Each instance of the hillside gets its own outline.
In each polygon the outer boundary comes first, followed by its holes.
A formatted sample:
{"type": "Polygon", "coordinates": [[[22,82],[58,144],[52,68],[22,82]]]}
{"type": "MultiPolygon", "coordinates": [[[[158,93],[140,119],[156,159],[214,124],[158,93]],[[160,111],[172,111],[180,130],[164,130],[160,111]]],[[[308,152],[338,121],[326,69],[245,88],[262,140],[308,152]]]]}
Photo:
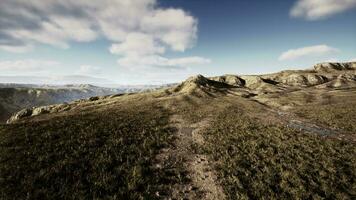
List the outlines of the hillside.
{"type": "Polygon", "coordinates": [[[266,75],[226,75],[215,77],[194,76],[171,88],[148,92],[97,97],[62,104],[26,109],[14,114],[8,124],[0,125],[0,194],[2,199],[269,199],[354,199],[356,184],[356,62],[350,63],[321,63],[308,70],[292,70],[266,75]]]}
{"type": "Polygon", "coordinates": [[[118,88],[107,88],[99,87],[87,84],[71,85],[48,85],[4,84],[0,84],[0,123],[5,122],[14,113],[26,108],[26,109],[30,109],[34,107],[51,105],[52,104],[56,104],[65,103],[80,99],[85,99],[91,97],[98,96],[102,96],[114,94],[130,93],[135,92],[139,92],[147,90],[151,90],[156,88],[159,86],[122,86],[118,88]]]}

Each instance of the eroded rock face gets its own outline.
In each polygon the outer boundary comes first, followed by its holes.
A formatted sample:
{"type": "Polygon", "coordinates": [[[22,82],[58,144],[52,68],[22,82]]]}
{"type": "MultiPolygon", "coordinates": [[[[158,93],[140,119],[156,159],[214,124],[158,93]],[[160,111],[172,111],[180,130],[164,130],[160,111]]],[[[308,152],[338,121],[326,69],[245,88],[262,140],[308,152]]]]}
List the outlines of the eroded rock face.
{"type": "Polygon", "coordinates": [[[44,106],[42,107],[34,108],[31,116],[34,116],[43,114],[50,113],[50,112],[53,107],[54,106],[44,106]]]}
{"type": "Polygon", "coordinates": [[[241,76],[241,77],[244,81],[245,84],[243,85],[249,88],[253,88],[257,87],[262,83],[264,82],[262,78],[260,76],[250,75],[244,75],[246,76],[241,76]]]}
{"type": "Polygon", "coordinates": [[[339,79],[343,79],[351,81],[356,81],[356,74],[342,74],[337,77],[339,79]]]}
{"type": "Polygon", "coordinates": [[[235,75],[225,75],[223,76],[213,77],[209,79],[226,84],[237,87],[243,87],[245,84],[245,80],[244,80],[241,78],[235,75]]]}
{"type": "Polygon", "coordinates": [[[281,77],[281,82],[287,85],[294,86],[312,86],[322,84],[327,82],[330,80],[326,77],[321,75],[315,74],[291,74],[286,77],[282,78],[281,77]]]}
{"type": "Polygon", "coordinates": [[[57,105],[52,105],[46,106],[36,107],[24,109],[12,115],[12,117],[8,120],[7,121],[8,125],[10,123],[13,123],[26,118],[41,115],[51,113],[56,113],[58,112],[70,110],[70,105],[66,104],[55,104],[57,105]]]}
{"type": "Polygon", "coordinates": [[[7,124],[16,122],[26,118],[31,117],[47,114],[55,113],[59,113],[64,111],[68,111],[78,106],[89,104],[95,104],[96,101],[108,99],[112,99],[122,95],[124,94],[119,94],[115,95],[112,95],[96,97],[92,97],[87,99],[83,99],[71,102],[71,103],[56,104],[52,105],[36,107],[24,109],[12,115],[10,119],[6,121],[9,123],[7,124]]]}
{"type": "Polygon", "coordinates": [[[314,68],[316,71],[323,72],[339,71],[344,70],[356,70],[356,62],[348,62],[344,63],[320,63],[315,65],[314,68]]]}
{"type": "Polygon", "coordinates": [[[282,83],[289,85],[296,86],[307,86],[307,82],[308,82],[306,77],[300,74],[292,74],[286,77],[286,78],[282,80],[282,83]]]}
{"type": "Polygon", "coordinates": [[[11,123],[18,120],[23,119],[23,118],[32,116],[33,110],[31,109],[24,109],[16,113],[8,120],[7,119],[7,123],[11,123]]]}
{"type": "Polygon", "coordinates": [[[329,80],[325,77],[321,75],[312,74],[308,74],[306,77],[307,81],[308,81],[308,85],[317,85],[322,84],[328,81],[329,80]]]}
{"type": "Polygon", "coordinates": [[[186,82],[189,83],[193,83],[199,85],[204,85],[208,84],[208,79],[203,76],[199,74],[200,75],[193,76],[187,79],[186,82]]]}
{"type": "MultiPolygon", "coordinates": [[[[165,95],[177,95],[181,94],[194,95],[200,97],[215,97],[221,95],[237,95],[245,97],[276,93],[301,89],[304,87],[329,88],[338,87],[356,87],[356,62],[351,63],[323,63],[315,65],[315,70],[291,70],[275,73],[263,75],[226,75],[207,78],[201,75],[193,76],[180,84],[165,90],[165,95]]],[[[77,100],[68,105],[64,104],[38,107],[30,109],[25,109],[13,115],[7,122],[12,123],[27,117],[35,116],[50,113],[55,113],[70,110],[78,105],[90,103],[91,104],[101,103],[101,100],[114,98],[123,94],[118,95],[104,96],[96,96],[85,99],[77,100]]],[[[40,91],[35,94],[41,94],[40,91]]],[[[41,97],[37,95],[36,99],[41,97]]],[[[29,90],[33,93],[35,91],[29,90]]]]}

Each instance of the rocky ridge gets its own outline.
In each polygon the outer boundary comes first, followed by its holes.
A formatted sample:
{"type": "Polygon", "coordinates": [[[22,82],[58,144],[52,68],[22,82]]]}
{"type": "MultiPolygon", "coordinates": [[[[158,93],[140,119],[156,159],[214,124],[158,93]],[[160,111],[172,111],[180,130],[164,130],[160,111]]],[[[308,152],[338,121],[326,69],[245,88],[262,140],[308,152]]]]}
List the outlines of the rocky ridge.
{"type": "MultiPolygon", "coordinates": [[[[323,63],[315,65],[313,70],[290,70],[277,73],[262,75],[227,75],[212,77],[205,77],[201,75],[192,76],[180,84],[164,90],[164,95],[192,95],[200,97],[216,97],[220,95],[235,95],[247,98],[253,97],[257,100],[264,103],[269,103],[264,99],[265,95],[283,93],[281,92],[300,90],[311,87],[320,89],[325,88],[340,88],[356,86],[356,62],[348,63],[323,63]]],[[[115,97],[115,95],[102,97],[92,97],[88,99],[81,100],[68,104],[61,104],[48,106],[36,107],[29,109],[25,109],[13,115],[7,122],[12,123],[24,118],[49,113],[56,113],[69,110],[81,103],[102,100],[115,97]]]]}

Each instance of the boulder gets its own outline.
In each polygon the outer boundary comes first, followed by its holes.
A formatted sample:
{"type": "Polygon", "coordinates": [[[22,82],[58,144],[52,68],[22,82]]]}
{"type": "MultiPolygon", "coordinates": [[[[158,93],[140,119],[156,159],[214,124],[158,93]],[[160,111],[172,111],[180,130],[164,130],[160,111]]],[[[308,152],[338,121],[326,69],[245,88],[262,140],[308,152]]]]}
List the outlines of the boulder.
{"type": "Polygon", "coordinates": [[[16,113],[8,120],[7,119],[7,123],[11,123],[18,120],[22,119],[26,117],[30,117],[32,115],[33,111],[32,109],[24,109],[16,113]]]}
{"type": "Polygon", "coordinates": [[[38,107],[33,109],[31,117],[32,116],[34,116],[43,114],[50,113],[50,112],[53,107],[54,106],[41,106],[43,107],[38,107]]]}

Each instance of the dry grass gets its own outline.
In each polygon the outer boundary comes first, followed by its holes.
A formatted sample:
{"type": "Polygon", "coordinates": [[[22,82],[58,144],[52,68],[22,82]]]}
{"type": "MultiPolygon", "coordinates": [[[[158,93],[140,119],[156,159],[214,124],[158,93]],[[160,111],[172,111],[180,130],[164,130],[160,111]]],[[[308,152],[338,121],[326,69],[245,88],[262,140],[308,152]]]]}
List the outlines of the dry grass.
{"type": "Polygon", "coordinates": [[[304,134],[288,129],[276,126],[264,126],[244,115],[242,109],[235,107],[230,107],[219,115],[215,122],[206,133],[206,140],[209,142],[205,149],[207,153],[211,154],[217,162],[217,167],[221,180],[230,199],[242,198],[251,199],[259,199],[263,198],[270,199],[317,199],[321,198],[334,199],[351,199],[355,194],[356,160],[354,157],[356,150],[355,146],[351,143],[347,143],[331,140],[324,140],[317,136],[304,134]]]}
{"type": "MultiPolygon", "coordinates": [[[[351,199],[355,196],[356,180],[356,148],[354,143],[323,138],[317,135],[304,133],[283,127],[271,121],[266,120],[262,123],[259,119],[268,118],[268,110],[262,105],[249,99],[231,95],[214,98],[210,96],[199,97],[192,95],[176,95],[172,93],[166,94],[164,92],[152,94],[127,95],[109,100],[88,102],[67,112],[48,116],[44,115],[22,123],[0,126],[0,198],[6,199],[155,199],[157,190],[160,194],[167,193],[175,183],[190,181],[182,166],[182,161],[168,160],[162,168],[156,168],[157,155],[164,148],[174,149],[175,138],[169,120],[173,113],[182,116],[188,123],[196,123],[208,118],[212,123],[200,133],[204,136],[205,144],[191,146],[199,154],[204,154],[213,161],[218,179],[229,199],[351,199]]],[[[335,110],[330,109],[337,101],[344,100],[333,94],[327,94],[322,99],[308,92],[294,99],[305,106],[311,113],[302,111],[302,107],[296,107],[305,117],[325,123],[333,119],[331,125],[353,130],[354,109],[347,104],[334,106],[335,110]],[[324,114],[317,111],[321,108],[328,111],[324,114]],[[336,113],[343,116],[336,119],[336,113]],[[305,98],[313,97],[313,102],[305,98]]],[[[287,102],[293,95],[280,99],[287,102]]]]}
{"type": "Polygon", "coordinates": [[[191,103],[184,102],[187,119],[195,119],[201,117],[207,117],[213,109],[213,123],[202,133],[205,137],[206,144],[195,149],[208,155],[213,159],[219,179],[229,199],[351,199],[355,195],[356,161],[356,148],[354,144],[349,142],[342,142],[323,138],[317,135],[303,133],[273,124],[266,125],[250,115],[251,110],[262,111],[257,105],[241,98],[227,99],[219,99],[206,101],[203,108],[198,107],[191,103]],[[193,108],[195,112],[188,112],[193,108]]]}
{"type": "Polygon", "coordinates": [[[167,191],[166,183],[180,181],[178,167],[171,169],[166,168],[158,170],[153,167],[155,158],[161,148],[170,146],[174,139],[171,134],[173,130],[167,126],[169,113],[160,103],[149,100],[142,101],[138,100],[124,106],[110,106],[89,112],[80,112],[71,115],[54,117],[49,120],[45,120],[0,126],[0,199],[7,199],[138,199],[150,199],[155,198],[155,191],[167,191]]]}

